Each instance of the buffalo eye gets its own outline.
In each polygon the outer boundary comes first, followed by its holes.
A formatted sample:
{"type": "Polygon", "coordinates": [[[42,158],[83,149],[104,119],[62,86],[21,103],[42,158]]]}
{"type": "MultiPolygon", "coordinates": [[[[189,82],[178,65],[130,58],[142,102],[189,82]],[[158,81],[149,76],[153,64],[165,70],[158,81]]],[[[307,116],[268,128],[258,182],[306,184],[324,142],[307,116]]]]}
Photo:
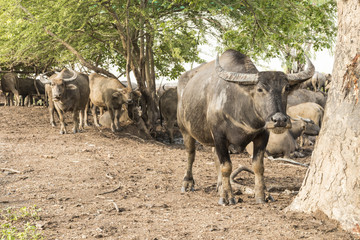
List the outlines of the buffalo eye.
{"type": "Polygon", "coordinates": [[[257,88],[257,92],[261,92],[259,93],[263,92],[263,89],[262,88],[257,88]]]}
{"type": "Polygon", "coordinates": [[[285,87],[285,91],[288,92],[290,91],[290,86],[288,85],[285,87]]]}

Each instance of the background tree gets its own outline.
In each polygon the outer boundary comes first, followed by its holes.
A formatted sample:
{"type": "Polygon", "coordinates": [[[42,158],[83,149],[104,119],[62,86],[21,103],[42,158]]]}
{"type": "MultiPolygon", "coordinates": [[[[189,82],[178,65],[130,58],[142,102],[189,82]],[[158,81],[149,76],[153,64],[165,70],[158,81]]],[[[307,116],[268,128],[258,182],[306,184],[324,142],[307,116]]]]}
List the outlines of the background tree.
{"type": "Polygon", "coordinates": [[[155,80],[160,77],[175,79],[185,71],[184,63],[202,62],[198,55],[200,46],[206,42],[207,35],[214,35],[219,41],[221,46],[214,46],[214,50],[222,51],[227,48],[234,48],[256,59],[267,59],[273,57],[285,56],[285,49],[299,49],[304,43],[312,43],[313,49],[330,48],[335,31],[333,17],[335,10],[334,1],[327,1],[320,5],[310,1],[301,0],[293,1],[244,0],[240,1],[224,0],[220,1],[180,0],[171,1],[161,0],[81,0],[59,0],[55,1],[41,0],[0,0],[2,8],[0,14],[0,65],[2,69],[26,68],[39,69],[67,66],[79,63],[93,71],[114,77],[117,72],[121,74],[132,72],[146,103],[145,118],[150,127],[154,124],[157,112],[155,80]]]}
{"type": "Polygon", "coordinates": [[[312,161],[299,193],[292,203],[287,209],[291,210],[309,212],[322,211],[331,218],[338,220],[345,229],[360,234],[360,162],[360,106],[358,101],[359,97],[360,59],[360,36],[358,32],[360,8],[360,3],[356,0],[338,0],[338,35],[336,43],[335,60],[332,74],[333,78],[330,89],[322,128],[312,156],[312,161]]]}

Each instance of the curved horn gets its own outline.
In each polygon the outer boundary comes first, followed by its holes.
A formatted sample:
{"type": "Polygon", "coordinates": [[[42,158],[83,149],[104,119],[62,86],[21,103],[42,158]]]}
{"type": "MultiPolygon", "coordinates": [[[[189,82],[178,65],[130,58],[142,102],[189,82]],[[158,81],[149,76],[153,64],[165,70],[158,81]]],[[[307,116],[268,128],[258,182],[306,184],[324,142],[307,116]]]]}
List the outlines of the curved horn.
{"type": "Polygon", "coordinates": [[[307,56],[308,55],[305,55],[307,67],[304,71],[294,74],[287,74],[287,78],[288,78],[290,84],[296,84],[304,81],[312,77],[315,71],[315,67],[314,66],[310,60],[307,56]]]}
{"type": "Polygon", "coordinates": [[[258,76],[258,74],[241,73],[233,72],[228,72],[226,71],[220,66],[219,61],[219,56],[218,53],[215,62],[215,69],[217,73],[218,77],[226,81],[238,83],[245,85],[251,85],[255,84],[259,81],[258,76]]]}
{"type": "Polygon", "coordinates": [[[63,78],[64,81],[71,81],[76,79],[77,78],[77,74],[74,70],[70,70],[69,68],[69,71],[73,73],[73,76],[69,78],[63,78]]]}
{"type": "Polygon", "coordinates": [[[39,77],[40,75],[39,79],[43,84],[47,84],[51,83],[51,82],[48,77],[44,74],[40,74],[39,77]]]}
{"type": "Polygon", "coordinates": [[[298,117],[303,121],[309,123],[313,123],[313,121],[311,119],[305,118],[298,116],[296,117],[298,117]]]}

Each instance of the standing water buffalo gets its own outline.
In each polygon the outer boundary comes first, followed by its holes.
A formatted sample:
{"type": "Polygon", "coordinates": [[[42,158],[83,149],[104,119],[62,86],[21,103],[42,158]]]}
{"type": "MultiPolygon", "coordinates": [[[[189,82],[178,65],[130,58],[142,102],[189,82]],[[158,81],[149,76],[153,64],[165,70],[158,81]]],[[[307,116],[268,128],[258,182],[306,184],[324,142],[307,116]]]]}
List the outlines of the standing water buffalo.
{"type": "Polygon", "coordinates": [[[3,75],[1,81],[1,87],[6,97],[6,101],[5,105],[13,105],[13,98],[15,94],[15,100],[16,98],[15,105],[17,105],[17,107],[20,103],[20,96],[18,90],[19,87],[17,75],[14,73],[7,73],[3,75]],[[9,93],[7,97],[6,94],[6,93],[9,93]]]}
{"type": "Polygon", "coordinates": [[[229,145],[233,144],[237,148],[244,149],[248,143],[253,142],[254,146],[252,165],[255,175],[255,198],[257,203],[265,203],[265,190],[263,158],[269,136],[269,130],[275,133],[281,133],[290,128],[291,123],[286,113],[287,96],[294,86],[311,77],[314,71],[314,67],[308,58],[307,61],[307,70],[296,74],[288,74],[273,71],[259,72],[248,56],[234,50],[228,50],[220,58],[201,66],[182,75],[178,82],[178,98],[177,121],[183,136],[188,158],[187,170],[183,180],[182,192],[193,190],[194,182],[192,168],[195,157],[195,140],[206,145],[214,146],[217,157],[216,163],[218,174],[218,188],[220,195],[219,204],[236,204],[230,181],[230,175],[232,171],[232,165],[228,149],[229,145]],[[193,70],[198,72],[190,78],[193,70]]]}
{"type": "Polygon", "coordinates": [[[131,89],[127,88],[115,78],[109,78],[95,73],[91,73],[89,77],[90,95],[90,99],[93,105],[92,109],[92,113],[94,118],[94,122],[96,126],[100,126],[97,119],[96,111],[96,107],[106,107],[109,112],[111,120],[111,127],[112,133],[120,129],[119,120],[120,114],[123,104],[131,103],[132,99],[132,93],[131,89]]]}
{"type": "Polygon", "coordinates": [[[169,133],[170,140],[170,144],[174,142],[174,135],[173,137],[174,126],[176,122],[177,106],[178,99],[177,92],[177,88],[172,88],[165,90],[165,91],[161,96],[159,100],[159,104],[160,114],[161,126],[162,124],[162,118],[163,116],[166,122],[166,129],[169,133]]]}
{"type": "Polygon", "coordinates": [[[73,111],[73,119],[74,123],[73,132],[75,133],[83,129],[83,125],[86,120],[85,110],[87,106],[89,99],[89,93],[90,93],[88,76],[84,74],[75,72],[75,71],[64,68],[61,72],[53,75],[47,80],[44,75],[39,79],[45,84],[51,84],[51,94],[52,100],[57,111],[59,115],[61,127],[60,130],[60,134],[65,134],[66,130],[64,118],[64,112],[69,111],[73,111]],[[80,125],[79,122],[79,112],[80,114],[80,125]]]}

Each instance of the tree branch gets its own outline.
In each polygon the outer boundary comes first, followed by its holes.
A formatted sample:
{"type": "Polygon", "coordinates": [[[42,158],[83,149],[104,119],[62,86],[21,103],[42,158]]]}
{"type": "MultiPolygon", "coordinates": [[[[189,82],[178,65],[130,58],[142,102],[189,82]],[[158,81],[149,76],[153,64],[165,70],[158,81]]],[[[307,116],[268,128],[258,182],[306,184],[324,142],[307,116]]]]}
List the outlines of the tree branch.
{"type": "MultiPolygon", "coordinates": [[[[59,42],[63,45],[72,53],[76,56],[81,63],[81,64],[90,69],[98,73],[101,73],[109,77],[117,78],[116,77],[116,76],[106,70],[102,68],[97,67],[90,63],[86,61],[78,51],[69,44],[63,40],[51,31],[45,27],[43,27],[43,28],[48,35],[52,36],[55,40],[59,42]]],[[[30,17],[31,17],[30,21],[34,22],[38,22],[37,21],[33,15],[28,11],[28,9],[19,4],[18,6],[30,17]]]]}

